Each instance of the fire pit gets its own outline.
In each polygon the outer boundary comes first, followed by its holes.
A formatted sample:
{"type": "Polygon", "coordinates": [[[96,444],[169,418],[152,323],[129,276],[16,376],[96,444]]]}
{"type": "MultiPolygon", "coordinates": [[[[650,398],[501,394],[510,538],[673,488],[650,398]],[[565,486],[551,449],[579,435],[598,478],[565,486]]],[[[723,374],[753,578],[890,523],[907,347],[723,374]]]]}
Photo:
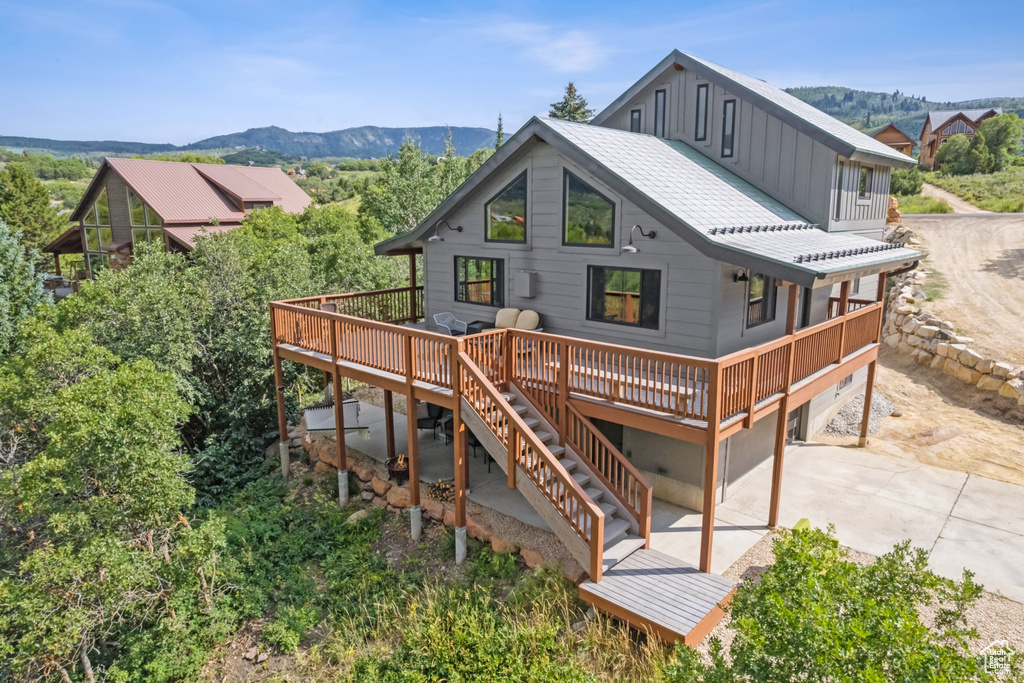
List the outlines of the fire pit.
{"type": "Polygon", "coordinates": [[[405,454],[401,454],[396,457],[387,460],[386,464],[390,478],[399,485],[408,480],[409,476],[408,460],[405,454]]]}

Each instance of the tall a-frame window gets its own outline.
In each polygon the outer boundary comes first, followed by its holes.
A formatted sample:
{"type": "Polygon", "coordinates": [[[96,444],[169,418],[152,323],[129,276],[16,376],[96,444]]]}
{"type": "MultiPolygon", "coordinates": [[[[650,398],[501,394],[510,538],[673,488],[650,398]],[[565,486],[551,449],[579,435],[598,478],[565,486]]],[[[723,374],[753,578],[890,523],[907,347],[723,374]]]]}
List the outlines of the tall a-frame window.
{"type": "Polygon", "coordinates": [[[108,256],[103,252],[102,247],[111,243],[113,239],[110,224],[110,215],[108,197],[105,187],[100,193],[96,201],[82,218],[84,228],[86,253],[89,271],[94,275],[100,270],[109,265],[108,256]]]}
{"type": "Polygon", "coordinates": [[[127,195],[130,212],[130,219],[132,227],[132,234],[133,246],[142,243],[149,243],[153,241],[162,239],[162,219],[130,189],[127,189],[127,195]]]}
{"type": "Polygon", "coordinates": [[[664,138],[666,129],[666,119],[667,91],[663,89],[655,91],[654,118],[654,134],[659,137],[664,138]]]}
{"type": "Polygon", "coordinates": [[[604,247],[613,247],[615,205],[612,201],[572,173],[564,169],[563,226],[563,244],[570,245],[604,247]]]}
{"type": "Polygon", "coordinates": [[[709,84],[699,84],[697,87],[696,108],[695,141],[703,141],[707,140],[707,128],[708,100],[709,84]]]}
{"type": "Polygon", "coordinates": [[[485,237],[486,241],[499,242],[526,243],[526,213],[527,174],[524,170],[519,176],[507,185],[485,205],[485,214],[486,228],[485,237]]]}

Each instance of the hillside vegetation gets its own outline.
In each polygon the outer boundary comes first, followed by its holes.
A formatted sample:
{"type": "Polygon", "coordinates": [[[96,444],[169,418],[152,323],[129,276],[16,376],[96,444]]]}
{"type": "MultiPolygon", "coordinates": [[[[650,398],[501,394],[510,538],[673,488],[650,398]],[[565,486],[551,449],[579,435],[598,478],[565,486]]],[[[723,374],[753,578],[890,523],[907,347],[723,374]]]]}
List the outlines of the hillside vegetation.
{"type": "Polygon", "coordinates": [[[960,176],[931,173],[926,175],[927,182],[946,190],[983,209],[990,211],[1016,213],[1024,212],[1024,166],[1015,166],[1008,169],[993,173],[978,173],[960,176]]]}
{"type": "Polygon", "coordinates": [[[891,122],[915,141],[919,138],[927,113],[936,110],[971,109],[1002,107],[1005,113],[1024,114],[1024,97],[996,97],[954,102],[942,102],[930,101],[924,96],[907,95],[897,90],[892,93],[874,92],[834,86],[787,88],[787,92],[855,128],[872,134],[891,122]]]}

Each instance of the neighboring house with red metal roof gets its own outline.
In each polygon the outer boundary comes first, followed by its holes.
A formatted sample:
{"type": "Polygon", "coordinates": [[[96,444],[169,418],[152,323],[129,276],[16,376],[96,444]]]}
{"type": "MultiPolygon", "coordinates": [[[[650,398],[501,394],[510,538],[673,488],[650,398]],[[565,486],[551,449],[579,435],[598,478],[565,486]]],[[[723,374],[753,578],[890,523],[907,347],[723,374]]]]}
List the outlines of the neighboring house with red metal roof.
{"type": "Polygon", "coordinates": [[[276,205],[290,213],[300,213],[311,203],[309,196],[278,168],[251,167],[121,158],[106,158],[70,218],[79,223],[43,249],[59,258],[59,254],[83,253],[90,278],[99,267],[116,267],[129,261],[125,258],[139,242],[159,240],[171,251],[190,251],[201,234],[225,232],[239,226],[248,212],[276,205]]]}
{"type": "Polygon", "coordinates": [[[985,119],[1004,113],[1001,107],[994,108],[962,110],[934,111],[929,112],[924,124],[920,137],[920,146],[919,163],[927,168],[933,168],[935,156],[942,145],[947,143],[950,137],[957,134],[963,134],[972,139],[978,127],[985,119]]]}

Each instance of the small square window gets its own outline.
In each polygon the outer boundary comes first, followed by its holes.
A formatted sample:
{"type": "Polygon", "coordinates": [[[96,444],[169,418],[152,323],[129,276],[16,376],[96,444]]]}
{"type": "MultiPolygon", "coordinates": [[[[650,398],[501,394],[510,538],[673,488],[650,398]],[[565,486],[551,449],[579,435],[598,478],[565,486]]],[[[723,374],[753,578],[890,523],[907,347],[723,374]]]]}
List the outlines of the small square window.
{"type": "Polygon", "coordinates": [[[841,379],[837,386],[837,391],[841,391],[853,384],[853,375],[851,374],[841,379]]]}
{"type": "Polygon", "coordinates": [[[587,319],[658,330],[660,310],[660,271],[649,269],[628,269],[597,266],[588,266],[588,298],[587,319]]]}
{"type": "Polygon", "coordinates": [[[462,303],[471,303],[499,307],[504,306],[504,278],[503,269],[504,261],[500,259],[480,258],[456,256],[455,261],[456,287],[455,300],[462,303]]]}
{"type": "Polygon", "coordinates": [[[872,192],[873,172],[873,168],[862,167],[861,169],[858,196],[859,199],[866,199],[870,198],[872,192]]]}

